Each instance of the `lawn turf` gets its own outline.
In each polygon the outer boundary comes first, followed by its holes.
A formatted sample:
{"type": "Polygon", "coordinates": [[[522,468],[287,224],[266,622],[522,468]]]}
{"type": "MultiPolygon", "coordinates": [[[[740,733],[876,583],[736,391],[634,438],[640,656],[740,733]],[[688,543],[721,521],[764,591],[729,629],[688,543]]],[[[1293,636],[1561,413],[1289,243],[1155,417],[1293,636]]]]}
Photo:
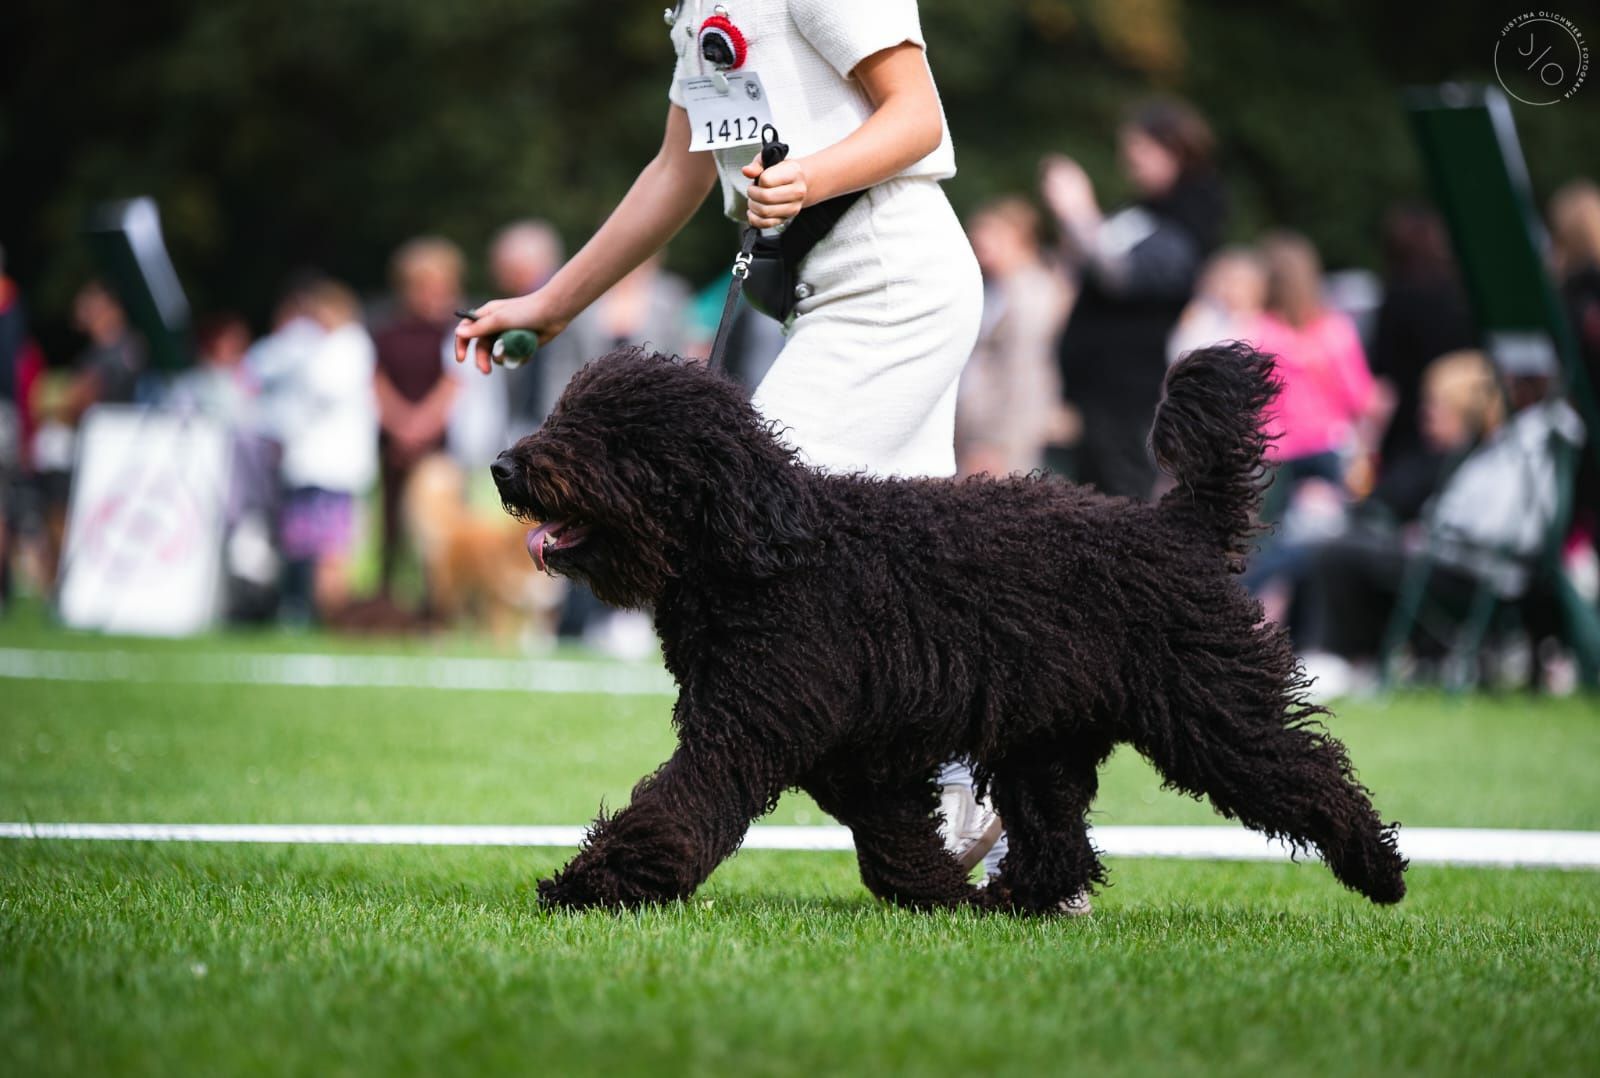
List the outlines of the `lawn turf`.
{"type": "MultiPolygon", "coordinates": [[[[1414,868],[1407,902],[1381,910],[1340,889],[1321,866],[1111,860],[1112,883],[1087,921],[1035,921],[894,911],[864,894],[848,855],[748,851],[720,870],[695,901],[637,914],[546,915],[534,908],[531,885],[569,855],[568,851],[0,842],[0,1074],[312,1073],[427,1074],[1206,1073],[1593,1073],[1600,1050],[1600,874],[1414,868]]],[[[630,785],[671,751],[667,699],[420,691],[1,681],[0,686],[0,818],[145,822],[574,823],[625,801],[630,785]]],[[[1591,702],[1420,698],[1342,707],[1334,720],[1384,815],[1413,825],[1600,828],[1600,725],[1591,702]]],[[[1214,823],[1210,808],[1166,792],[1138,758],[1122,753],[1105,769],[1099,823],[1214,823]]],[[[769,823],[823,822],[806,798],[788,797],[769,823]]]]}
{"type": "Polygon", "coordinates": [[[556,851],[199,846],[38,843],[0,845],[0,1062],[9,1074],[879,1074],[1373,1074],[1591,1074],[1598,1051],[1600,882],[1594,874],[1416,868],[1406,905],[1376,910],[1306,866],[1120,862],[1091,919],[1045,921],[889,910],[862,894],[847,854],[742,853],[694,901],[638,914],[543,914],[533,906],[530,882],[559,861],[556,851]]]}

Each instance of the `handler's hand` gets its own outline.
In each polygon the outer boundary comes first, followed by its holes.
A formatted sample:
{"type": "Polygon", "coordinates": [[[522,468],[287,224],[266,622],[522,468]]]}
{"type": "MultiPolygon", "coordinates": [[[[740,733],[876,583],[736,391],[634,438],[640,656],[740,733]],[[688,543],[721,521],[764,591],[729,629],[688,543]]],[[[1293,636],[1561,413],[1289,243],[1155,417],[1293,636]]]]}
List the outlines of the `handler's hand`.
{"type": "Polygon", "coordinates": [[[743,174],[756,182],[747,189],[748,210],[747,217],[751,226],[762,229],[775,227],[798,214],[808,204],[809,186],[803,160],[788,160],[764,169],[758,152],[755,159],[743,168],[743,174]]]}
{"type": "Polygon", "coordinates": [[[1063,155],[1048,155],[1041,163],[1041,193],[1046,204],[1060,221],[1072,224],[1098,219],[1100,214],[1092,183],[1083,168],[1074,160],[1063,155]]]}
{"type": "Polygon", "coordinates": [[[524,296],[490,301],[476,308],[479,317],[475,320],[462,320],[455,329],[455,356],[458,363],[466,361],[470,340],[481,340],[476,352],[476,366],[484,375],[492,371],[492,338],[510,329],[529,329],[537,334],[541,347],[567,327],[568,319],[551,310],[551,305],[542,292],[537,291],[524,296]]]}

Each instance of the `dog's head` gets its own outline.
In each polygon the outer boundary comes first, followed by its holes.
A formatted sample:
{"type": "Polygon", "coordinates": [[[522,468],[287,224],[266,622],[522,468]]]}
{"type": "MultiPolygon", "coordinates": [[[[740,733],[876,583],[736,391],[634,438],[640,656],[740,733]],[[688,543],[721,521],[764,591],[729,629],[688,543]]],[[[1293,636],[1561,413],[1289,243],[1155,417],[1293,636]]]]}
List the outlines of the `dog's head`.
{"type": "Polygon", "coordinates": [[[695,364],[628,348],[595,360],[574,377],[543,427],[501,455],[491,470],[507,512],[534,525],[527,538],[529,553],[540,568],[586,580],[600,598],[620,606],[646,606],[657,600],[669,581],[692,571],[760,579],[803,564],[817,546],[810,478],[730,379],[695,364]]]}

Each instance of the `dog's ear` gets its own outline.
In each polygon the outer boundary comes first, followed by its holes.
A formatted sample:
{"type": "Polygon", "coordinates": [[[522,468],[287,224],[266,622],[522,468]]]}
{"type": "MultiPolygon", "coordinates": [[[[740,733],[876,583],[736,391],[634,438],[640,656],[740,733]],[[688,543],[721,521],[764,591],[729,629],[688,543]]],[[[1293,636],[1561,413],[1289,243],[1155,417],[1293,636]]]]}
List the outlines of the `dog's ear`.
{"type": "Polygon", "coordinates": [[[810,562],[820,544],[818,510],[809,472],[794,462],[790,452],[764,429],[731,445],[732,452],[717,455],[704,490],[701,525],[709,559],[727,571],[759,579],[774,576],[810,562]]]}
{"type": "Polygon", "coordinates": [[[747,577],[768,578],[807,564],[819,544],[813,499],[801,490],[777,486],[759,486],[731,496],[714,496],[706,500],[703,524],[711,558],[722,567],[747,577]]]}

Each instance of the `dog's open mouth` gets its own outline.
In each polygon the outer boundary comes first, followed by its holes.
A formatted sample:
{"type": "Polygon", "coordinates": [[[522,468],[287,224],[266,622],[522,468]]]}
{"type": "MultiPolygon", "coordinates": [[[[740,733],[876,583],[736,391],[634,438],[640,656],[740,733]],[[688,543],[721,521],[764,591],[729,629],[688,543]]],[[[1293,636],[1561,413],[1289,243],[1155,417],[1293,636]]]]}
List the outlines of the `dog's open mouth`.
{"type": "Polygon", "coordinates": [[[550,572],[549,559],[552,555],[579,545],[587,537],[588,527],[563,521],[546,521],[528,533],[526,541],[527,548],[537,568],[543,572],[550,572]]]}

